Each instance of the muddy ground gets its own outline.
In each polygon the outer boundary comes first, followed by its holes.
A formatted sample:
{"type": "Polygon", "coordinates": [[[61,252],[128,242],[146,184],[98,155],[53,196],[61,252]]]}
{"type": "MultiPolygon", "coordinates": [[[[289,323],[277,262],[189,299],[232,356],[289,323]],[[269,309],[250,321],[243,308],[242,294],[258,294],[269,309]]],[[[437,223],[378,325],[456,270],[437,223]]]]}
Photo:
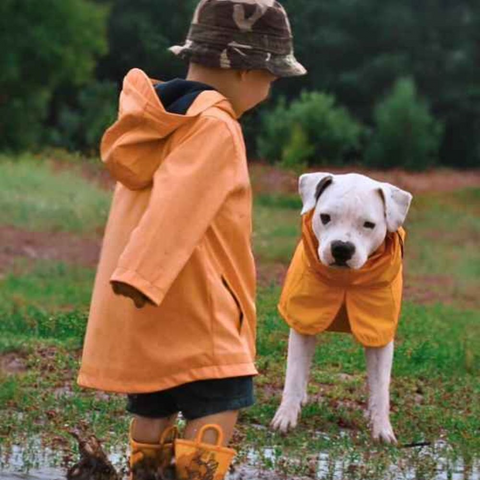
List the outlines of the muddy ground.
{"type": "MultiPolygon", "coordinates": [[[[243,415],[233,443],[241,452],[240,462],[231,480],[340,479],[371,479],[480,480],[477,403],[474,397],[480,390],[475,372],[477,355],[472,339],[480,322],[475,315],[480,308],[479,279],[475,274],[477,230],[474,216],[480,214],[480,205],[473,205],[475,195],[456,196],[455,192],[480,188],[480,172],[459,172],[444,170],[415,174],[399,171],[366,173],[412,191],[422,204],[416,212],[414,228],[420,230],[424,217],[443,212],[443,195],[450,218],[439,221],[426,217],[426,232],[412,233],[412,243],[407,256],[405,291],[405,316],[411,325],[400,334],[397,365],[398,374],[393,383],[392,410],[404,446],[414,444],[406,449],[377,448],[371,444],[363,417],[365,403],[364,372],[358,351],[343,339],[322,343],[311,384],[310,401],[298,432],[286,437],[271,433],[268,426],[280,398],[283,379],[287,330],[275,320],[276,301],[297,236],[296,176],[267,165],[253,163],[251,169],[256,201],[256,213],[289,225],[289,231],[274,229],[261,232],[256,240],[258,267],[260,315],[258,405],[243,415]],[[429,252],[437,243],[443,246],[437,253],[446,257],[445,267],[425,267],[431,260],[429,252]],[[447,223],[468,215],[468,222],[450,230],[447,223]],[[430,342],[421,338],[428,329],[435,332],[435,340],[430,342]],[[268,197],[286,199],[279,204],[257,201],[268,197]],[[430,205],[438,202],[438,209],[430,211],[430,205]]],[[[0,439],[0,480],[64,478],[64,469],[50,467],[74,462],[76,453],[68,437],[68,430],[80,422],[90,425],[108,445],[124,444],[127,421],[122,398],[100,392],[82,392],[74,384],[80,356],[81,330],[77,326],[86,319],[88,299],[74,312],[76,297],[69,291],[59,301],[53,295],[72,279],[69,267],[82,266],[93,272],[100,252],[102,232],[99,228],[82,234],[57,229],[41,232],[5,224],[0,226],[0,278],[16,296],[8,312],[7,329],[0,329],[0,395],[0,431],[17,457],[5,456],[0,439]],[[48,287],[49,278],[34,269],[41,263],[66,265],[48,287]],[[28,466],[32,458],[40,459],[40,466],[33,465],[28,475],[18,472],[28,466]],[[46,296],[33,300],[31,295],[43,288],[46,296]],[[58,458],[41,460],[51,448],[58,458]]],[[[51,170],[56,173],[74,171],[109,194],[113,188],[112,180],[94,164],[78,166],[54,160],[51,170]]],[[[114,450],[113,458],[125,466],[124,451],[114,450]]],[[[91,278],[74,279],[83,288],[90,288],[91,278]]]]}

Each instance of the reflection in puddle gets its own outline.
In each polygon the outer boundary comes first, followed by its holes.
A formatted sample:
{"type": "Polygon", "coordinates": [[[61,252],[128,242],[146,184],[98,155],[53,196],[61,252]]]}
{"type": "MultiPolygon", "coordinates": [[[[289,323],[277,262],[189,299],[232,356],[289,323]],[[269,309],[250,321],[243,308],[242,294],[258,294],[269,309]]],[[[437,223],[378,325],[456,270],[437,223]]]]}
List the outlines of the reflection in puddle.
{"type": "MultiPolygon", "coordinates": [[[[396,463],[388,466],[380,478],[387,480],[418,480],[418,478],[436,480],[480,480],[480,463],[478,460],[468,463],[461,459],[431,458],[431,451],[422,458],[417,458],[415,462],[412,462],[412,458],[404,459],[398,459],[396,463]]],[[[366,478],[362,475],[370,470],[361,461],[346,461],[342,459],[338,459],[332,460],[328,454],[322,453],[319,457],[316,479],[321,480],[343,480],[346,478],[366,478]]]]}
{"type": "MultiPolygon", "coordinates": [[[[285,470],[298,472],[298,477],[293,474],[288,475],[289,480],[304,479],[329,480],[375,480],[415,480],[420,478],[424,480],[480,480],[480,459],[458,458],[446,442],[438,442],[430,447],[422,447],[405,450],[398,450],[398,459],[391,456],[383,456],[381,460],[372,457],[368,459],[353,451],[343,452],[322,452],[317,455],[305,455],[302,459],[286,458],[281,449],[272,447],[258,451],[250,450],[245,457],[245,463],[237,468],[229,475],[228,480],[285,480],[285,470]]],[[[51,466],[62,464],[62,454],[41,447],[40,442],[33,442],[28,448],[15,446],[7,452],[0,450],[0,480],[65,480],[65,469],[51,466]]],[[[122,452],[114,451],[108,456],[118,470],[125,465],[126,457],[122,452]]]]}
{"type": "MultiPolygon", "coordinates": [[[[64,463],[64,451],[61,450],[57,451],[43,447],[39,439],[34,439],[28,446],[24,447],[14,446],[7,451],[0,450],[0,480],[65,480],[65,476],[66,468],[62,468],[58,466],[64,463]]],[[[126,457],[117,451],[112,451],[108,456],[119,472],[126,463],[126,457]]]]}
{"type": "MultiPolygon", "coordinates": [[[[288,471],[296,471],[308,476],[299,478],[310,478],[318,480],[362,480],[366,479],[391,480],[480,480],[480,458],[460,458],[446,442],[439,441],[431,446],[424,446],[397,450],[397,457],[371,454],[369,459],[365,453],[350,451],[341,453],[335,452],[321,452],[317,455],[305,455],[302,459],[286,458],[281,449],[272,447],[264,449],[260,452],[251,450],[247,455],[247,464],[254,465],[258,468],[249,469],[252,475],[241,477],[247,479],[255,479],[254,471],[258,473],[262,465],[280,472],[287,467],[288,471]]],[[[261,476],[265,478],[279,480],[285,478],[284,474],[279,476],[261,476]]],[[[288,476],[292,480],[298,477],[288,476]]]]}
{"type": "Polygon", "coordinates": [[[62,469],[50,468],[50,465],[58,463],[58,460],[50,449],[42,449],[40,442],[34,442],[26,448],[14,446],[7,452],[1,452],[0,465],[0,480],[65,480],[65,475],[62,469]]]}

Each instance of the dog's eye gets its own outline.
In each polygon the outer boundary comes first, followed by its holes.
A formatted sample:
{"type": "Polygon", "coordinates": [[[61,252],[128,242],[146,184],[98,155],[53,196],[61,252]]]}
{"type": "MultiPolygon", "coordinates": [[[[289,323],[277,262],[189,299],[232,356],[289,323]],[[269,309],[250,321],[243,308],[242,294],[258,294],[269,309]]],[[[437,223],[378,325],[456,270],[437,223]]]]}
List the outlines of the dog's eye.
{"type": "Polygon", "coordinates": [[[364,223],[364,227],[368,229],[373,229],[375,228],[375,224],[371,222],[368,221],[364,223]]]}
{"type": "Polygon", "coordinates": [[[331,220],[331,219],[330,215],[326,214],[321,214],[320,217],[323,224],[323,225],[327,225],[331,220]]]}

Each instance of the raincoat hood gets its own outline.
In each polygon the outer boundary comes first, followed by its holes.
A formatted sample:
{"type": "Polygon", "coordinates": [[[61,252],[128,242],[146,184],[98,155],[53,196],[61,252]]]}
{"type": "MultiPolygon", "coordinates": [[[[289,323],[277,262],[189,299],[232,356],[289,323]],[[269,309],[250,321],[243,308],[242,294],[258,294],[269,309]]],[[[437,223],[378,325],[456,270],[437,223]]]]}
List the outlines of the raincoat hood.
{"type": "Polygon", "coordinates": [[[138,69],[127,75],[121,99],[119,119],[106,133],[102,146],[103,159],[118,181],[114,191],[93,291],[78,383],[85,387],[130,394],[156,392],[199,380],[227,378],[255,375],[256,310],[255,306],[256,276],[252,245],[252,194],[245,146],[241,128],[228,101],[208,85],[179,79],[157,85],[138,69]],[[151,302],[139,310],[129,298],[116,295],[112,288],[113,281],[129,285],[147,297],[151,302]]]}
{"type": "Polygon", "coordinates": [[[185,114],[168,112],[154,88],[162,82],[151,79],[141,69],[132,69],[125,77],[120,98],[118,119],[104,134],[101,144],[101,157],[107,168],[113,177],[131,190],[137,190],[145,188],[152,184],[154,174],[164,157],[168,139],[176,131],[182,127],[195,121],[205,110],[215,107],[226,112],[234,118],[237,118],[231,105],[223,95],[213,89],[204,91],[194,99],[193,103],[185,114]]]}

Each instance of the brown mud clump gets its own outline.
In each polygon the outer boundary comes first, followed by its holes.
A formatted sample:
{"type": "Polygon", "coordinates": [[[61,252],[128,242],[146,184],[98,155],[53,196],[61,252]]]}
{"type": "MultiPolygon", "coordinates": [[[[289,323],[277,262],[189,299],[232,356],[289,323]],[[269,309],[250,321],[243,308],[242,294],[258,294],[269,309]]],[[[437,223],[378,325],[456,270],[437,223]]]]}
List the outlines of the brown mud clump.
{"type": "Polygon", "coordinates": [[[70,432],[73,437],[75,437],[78,442],[80,454],[80,461],[68,469],[67,474],[67,480],[121,480],[121,476],[116,471],[103,450],[99,441],[95,436],[91,435],[87,436],[75,430],[70,432]]]}
{"type": "Polygon", "coordinates": [[[145,458],[145,459],[135,464],[133,468],[133,480],[175,480],[175,474],[174,467],[172,467],[163,472],[158,468],[157,461],[149,458],[145,458]]]}
{"type": "MultiPolygon", "coordinates": [[[[70,431],[70,433],[77,441],[79,446],[80,458],[79,462],[70,467],[67,472],[66,480],[122,480],[124,476],[116,471],[103,450],[100,441],[93,435],[88,435],[77,430],[70,431]]],[[[132,474],[133,480],[175,480],[175,474],[173,465],[163,472],[158,468],[158,462],[147,457],[143,460],[135,464],[132,474]]]]}

